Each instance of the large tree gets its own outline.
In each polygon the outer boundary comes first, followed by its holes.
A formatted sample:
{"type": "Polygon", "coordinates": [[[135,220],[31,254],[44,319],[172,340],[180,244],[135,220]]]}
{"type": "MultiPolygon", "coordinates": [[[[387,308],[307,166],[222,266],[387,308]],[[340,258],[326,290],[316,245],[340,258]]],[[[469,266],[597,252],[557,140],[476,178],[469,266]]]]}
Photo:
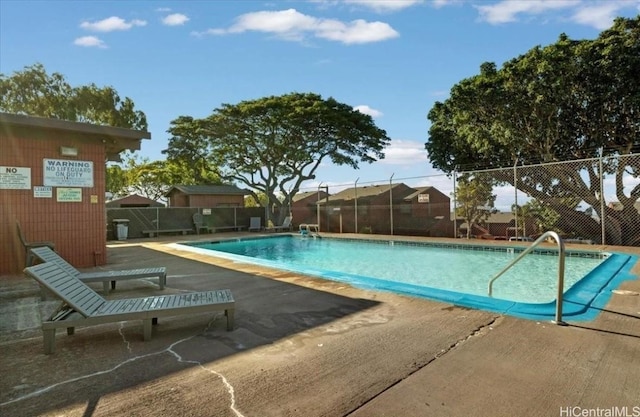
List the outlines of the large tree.
{"type": "Polygon", "coordinates": [[[171,127],[167,130],[172,136],[169,141],[170,146],[169,150],[163,150],[163,154],[169,154],[169,160],[176,165],[184,167],[192,181],[184,184],[206,184],[210,182],[214,176],[215,183],[219,183],[219,170],[210,157],[210,146],[207,134],[206,125],[206,121],[201,119],[195,119],[189,116],[181,116],[170,122],[171,127]]]}
{"type": "Polygon", "coordinates": [[[231,104],[224,104],[218,108],[207,118],[195,120],[184,116],[173,121],[167,154],[169,160],[202,155],[215,166],[220,167],[221,175],[224,180],[245,185],[255,193],[264,193],[268,199],[269,207],[279,213],[278,223],[289,211],[289,203],[304,181],[315,179],[315,172],[322,162],[327,159],[337,165],[348,165],[357,169],[360,162],[371,162],[384,157],[383,148],[391,142],[384,130],[378,128],[371,117],[331,98],[325,99],[314,93],[292,93],[279,96],[273,96],[231,104]]]}
{"type": "Polygon", "coordinates": [[[468,239],[472,236],[474,227],[484,224],[494,210],[496,195],[492,193],[493,186],[491,178],[484,175],[479,175],[473,176],[465,175],[458,179],[457,182],[455,198],[456,202],[455,212],[456,216],[464,219],[467,225],[466,232],[468,239]]]}
{"type": "Polygon", "coordinates": [[[535,220],[536,233],[541,233],[545,231],[550,231],[561,232],[557,226],[558,221],[560,217],[558,213],[545,204],[537,200],[532,199],[523,206],[524,210],[529,212],[531,216],[535,220]]]}
{"type": "Polygon", "coordinates": [[[133,193],[158,201],[163,200],[166,193],[173,185],[187,185],[220,184],[221,180],[216,170],[201,171],[184,160],[158,161],[151,161],[147,158],[141,158],[138,154],[125,152],[121,163],[115,164],[110,164],[107,168],[106,182],[108,191],[116,198],[123,197],[133,193]]]}
{"type": "Polygon", "coordinates": [[[147,123],[145,114],[135,108],[133,101],[127,97],[121,99],[116,90],[111,86],[99,88],[95,84],[73,87],[67,82],[65,77],[59,73],[48,74],[42,64],[34,64],[14,73],[11,77],[0,73],[0,111],[11,113],[45,117],[141,130],[147,130],[147,123]]]}
{"type": "Polygon", "coordinates": [[[576,198],[591,206],[600,218],[605,218],[607,244],[640,245],[640,215],[634,205],[640,196],[640,183],[625,194],[623,176],[640,177],[640,158],[616,158],[640,150],[640,16],[634,19],[618,18],[610,29],[601,33],[597,39],[576,41],[562,34],[555,44],[534,48],[523,55],[508,61],[499,69],[492,63],[482,64],[480,74],[461,81],[452,88],[450,98],[435,104],[428,115],[431,125],[426,146],[433,166],[450,173],[456,170],[476,170],[572,160],[572,164],[558,164],[555,168],[521,169],[515,179],[513,169],[491,170],[495,183],[512,184],[529,196],[536,199],[560,215],[558,227],[590,236],[598,236],[601,227],[595,218],[577,209],[576,198]],[[598,181],[600,173],[615,176],[616,196],[622,210],[616,210],[605,205],[603,214],[599,198],[603,196],[598,181]],[[597,160],[587,158],[599,157],[601,152],[605,159],[602,173],[597,160]]]}

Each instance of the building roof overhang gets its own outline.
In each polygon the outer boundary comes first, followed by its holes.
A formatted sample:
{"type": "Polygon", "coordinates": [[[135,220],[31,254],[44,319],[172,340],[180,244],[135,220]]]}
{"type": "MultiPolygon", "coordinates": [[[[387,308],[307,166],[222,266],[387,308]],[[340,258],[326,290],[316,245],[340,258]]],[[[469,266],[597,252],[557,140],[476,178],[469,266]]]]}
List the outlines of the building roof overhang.
{"type": "Polygon", "coordinates": [[[141,147],[141,139],[151,139],[150,132],[117,127],[99,125],[40,117],[16,114],[0,113],[0,128],[6,132],[10,132],[11,126],[16,126],[33,129],[42,130],[54,130],[72,132],[87,136],[89,141],[98,140],[102,140],[105,146],[106,158],[110,161],[120,161],[119,154],[126,150],[139,150],[141,147]]]}

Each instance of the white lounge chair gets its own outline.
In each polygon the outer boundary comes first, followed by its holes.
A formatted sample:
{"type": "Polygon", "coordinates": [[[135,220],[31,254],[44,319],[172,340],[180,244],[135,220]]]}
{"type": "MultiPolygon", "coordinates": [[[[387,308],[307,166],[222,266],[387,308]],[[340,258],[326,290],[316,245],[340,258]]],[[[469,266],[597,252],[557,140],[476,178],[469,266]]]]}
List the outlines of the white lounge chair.
{"type": "Polygon", "coordinates": [[[57,328],[67,328],[67,334],[72,335],[76,327],[133,320],[141,320],[143,324],[143,336],[145,341],[150,340],[152,335],[152,325],[157,323],[157,318],[179,315],[224,310],[227,318],[227,331],[233,330],[235,302],[230,290],[217,290],[162,296],[106,300],[81,281],[66,271],[56,263],[48,262],[25,268],[24,272],[33,278],[63,301],[59,309],[42,323],[44,350],[45,354],[52,354],[55,349],[55,333],[57,328]]]}
{"type": "Polygon", "coordinates": [[[255,231],[259,231],[263,230],[261,224],[261,218],[259,217],[251,217],[250,220],[250,224],[248,230],[250,232],[255,231]]]}
{"type": "Polygon", "coordinates": [[[275,232],[287,230],[290,231],[292,230],[292,226],[291,221],[292,223],[292,218],[291,216],[287,216],[283,221],[282,225],[269,227],[265,228],[265,231],[271,231],[275,232]]]}
{"type": "Polygon", "coordinates": [[[196,232],[196,234],[200,234],[200,230],[204,229],[207,233],[211,233],[213,228],[207,225],[206,226],[203,215],[199,213],[195,213],[193,216],[193,221],[196,232]]]}

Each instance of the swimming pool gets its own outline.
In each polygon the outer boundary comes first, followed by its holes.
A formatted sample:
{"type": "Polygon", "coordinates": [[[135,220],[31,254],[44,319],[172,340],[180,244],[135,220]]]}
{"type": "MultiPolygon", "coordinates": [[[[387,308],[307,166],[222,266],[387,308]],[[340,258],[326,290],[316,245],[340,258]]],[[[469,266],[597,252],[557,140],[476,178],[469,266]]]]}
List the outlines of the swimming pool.
{"type": "MultiPolygon", "coordinates": [[[[241,239],[211,242],[197,242],[177,245],[184,249],[238,261],[267,266],[349,283],[359,287],[389,291],[434,299],[468,307],[484,309],[522,317],[542,319],[554,316],[558,258],[555,250],[540,249],[525,257],[495,283],[493,299],[486,296],[488,281],[511,261],[524,248],[518,247],[465,245],[437,243],[325,238],[317,239],[287,235],[274,237],[241,239]]],[[[619,285],[616,279],[630,278],[630,256],[618,254],[566,251],[564,316],[573,319],[589,319],[597,313],[596,301],[602,302],[605,295],[610,295],[609,285],[619,285]]]]}

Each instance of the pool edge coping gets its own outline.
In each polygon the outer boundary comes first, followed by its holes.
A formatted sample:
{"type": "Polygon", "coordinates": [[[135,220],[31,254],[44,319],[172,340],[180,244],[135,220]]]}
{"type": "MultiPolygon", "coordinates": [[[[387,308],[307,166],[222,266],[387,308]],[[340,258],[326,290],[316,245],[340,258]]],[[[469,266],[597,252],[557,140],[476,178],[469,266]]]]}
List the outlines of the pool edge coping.
{"type": "MultiPolygon", "coordinates": [[[[307,267],[288,267],[276,262],[207,249],[199,248],[190,244],[218,243],[283,237],[283,235],[271,236],[260,235],[217,239],[210,241],[187,241],[168,243],[169,247],[236,262],[292,272],[307,276],[348,284],[356,288],[372,291],[382,291],[447,303],[461,307],[476,309],[532,320],[542,321],[555,319],[556,301],[544,303],[526,303],[473,294],[463,293],[431,287],[401,283],[380,279],[307,267]]],[[[563,301],[563,318],[572,321],[593,321],[607,304],[612,295],[612,290],[616,289],[625,281],[638,278],[630,271],[638,260],[638,256],[625,253],[600,250],[595,251],[572,249],[570,253],[591,253],[603,257],[604,261],[566,291],[563,301]],[[609,270],[605,275],[601,269],[609,270]]],[[[510,246],[499,246],[488,248],[482,245],[422,242],[380,239],[332,237],[329,239],[367,242],[381,244],[407,244],[411,246],[445,247],[460,250],[470,250],[509,251],[510,246]]],[[[541,255],[549,255],[555,250],[550,248],[542,251],[541,255]]],[[[527,247],[517,246],[515,250],[524,251],[527,247]]],[[[297,238],[297,235],[287,234],[288,237],[297,238]]]]}

